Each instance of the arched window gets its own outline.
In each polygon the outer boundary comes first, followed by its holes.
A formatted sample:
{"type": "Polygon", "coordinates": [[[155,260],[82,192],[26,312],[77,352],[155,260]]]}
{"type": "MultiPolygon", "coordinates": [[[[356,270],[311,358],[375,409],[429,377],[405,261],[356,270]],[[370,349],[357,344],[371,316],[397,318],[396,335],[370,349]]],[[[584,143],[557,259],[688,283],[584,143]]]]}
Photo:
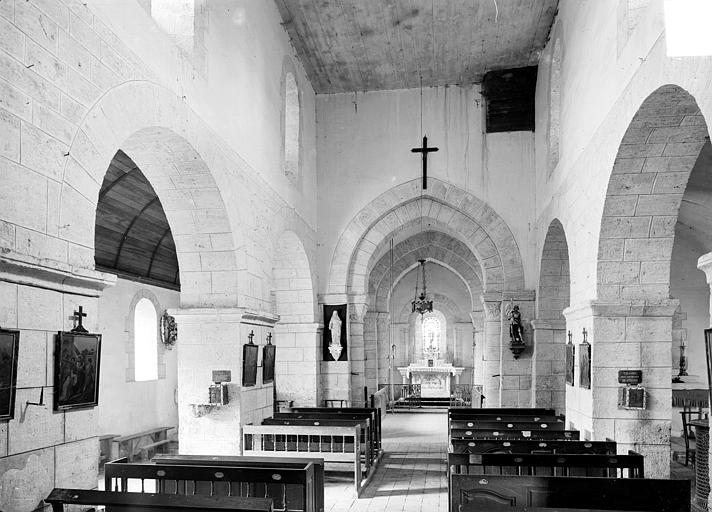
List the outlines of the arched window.
{"type": "Polygon", "coordinates": [[[425,354],[439,352],[441,332],[441,327],[440,320],[435,317],[431,316],[424,319],[422,327],[423,341],[423,350],[425,354]]]}
{"type": "Polygon", "coordinates": [[[296,182],[299,176],[299,162],[300,116],[299,93],[297,82],[293,72],[287,70],[284,79],[284,173],[292,182],[296,182]]]}
{"type": "Polygon", "coordinates": [[[158,318],[156,309],[152,301],[144,297],[137,302],[134,311],[134,331],[134,345],[135,381],[158,380],[158,318]]]}

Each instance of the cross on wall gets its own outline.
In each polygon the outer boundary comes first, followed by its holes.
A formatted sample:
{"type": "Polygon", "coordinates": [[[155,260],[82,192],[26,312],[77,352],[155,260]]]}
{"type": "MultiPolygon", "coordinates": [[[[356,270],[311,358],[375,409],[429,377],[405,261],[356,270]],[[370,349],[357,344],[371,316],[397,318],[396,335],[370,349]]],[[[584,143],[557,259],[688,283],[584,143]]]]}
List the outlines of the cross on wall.
{"type": "Polygon", "coordinates": [[[411,152],[417,153],[421,153],[422,157],[422,187],[424,190],[427,189],[427,159],[428,153],[432,152],[436,152],[440,149],[437,147],[427,147],[427,136],[424,136],[423,139],[422,147],[414,148],[411,149],[411,152]]]}

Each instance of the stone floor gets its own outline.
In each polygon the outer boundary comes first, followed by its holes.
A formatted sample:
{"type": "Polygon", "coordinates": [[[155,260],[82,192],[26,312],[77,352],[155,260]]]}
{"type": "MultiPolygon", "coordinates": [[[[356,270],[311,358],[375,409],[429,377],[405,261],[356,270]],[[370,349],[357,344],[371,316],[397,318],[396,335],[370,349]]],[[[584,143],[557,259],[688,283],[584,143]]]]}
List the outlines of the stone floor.
{"type": "Polygon", "coordinates": [[[447,411],[440,412],[387,414],[383,421],[383,448],[385,453],[371,481],[356,500],[354,496],[351,475],[327,472],[325,488],[325,512],[374,512],[378,511],[447,512],[448,506],[446,471],[447,435],[447,411]]]}

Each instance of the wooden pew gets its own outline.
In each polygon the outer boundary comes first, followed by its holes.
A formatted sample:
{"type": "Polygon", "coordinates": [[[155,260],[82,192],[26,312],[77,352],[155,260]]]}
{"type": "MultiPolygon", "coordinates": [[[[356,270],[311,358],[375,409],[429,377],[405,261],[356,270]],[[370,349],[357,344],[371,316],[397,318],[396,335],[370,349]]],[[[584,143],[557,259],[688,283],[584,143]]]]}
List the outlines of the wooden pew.
{"type": "Polygon", "coordinates": [[[556,413],[554,409],[546,408],[470,408],[449,408],[448,412],[451,417],[460,418],[475,417],[485,415],[518,415],[541,416],[556,416],[556,413]]]}
{"type": "Polygon", "coordinates": [[[636,479],[581,477],[507,476],[503,475],[467,475],[454,473],[449,476],[450,488],[450,512],[472,512],[486,510],[490,507],[524,506],[535,507],[562,507],[592,509],[667,512],[690,512],[690,480],[636,479]]]}
{"type": "Polygon", "coordinates": [[[630,450],[627,455],[559,454],[482,454],[477,455],[448,453],[448,473],[485,475],[492,474],[546,476],[570,476],[593,477],[626,478],[644,478],[644,456],[630,450]]]}
{"type": "Polygon", "coordinates": [[[496,439],[517,440],[521,439],[544,440],[579,440],[580,431],[574,430],[560,430],[534,429],[530,430],[510,429],[501,427],[496,429],[480,429],[476,428],[466,429],[450,429],[450,439],[496,439]]]}
{"type": "Polygon", "coordinates": [[[560,431],[565,430],[565,423],[558,421],[551,422],[545,421],[515,421],[503,420],[499,421],[481,420],[451,420],[450,425],[450,430],[456,429],[463,430],[475,428],[476,429],[490,429],[497,430],[501,429],[512,430],[537,430],[541,429],[556,430],[560,431]]]}
{"type": "Polygon", "coordinates": [[[580,454],[616,454],[616,443],[607,441],[580,441],[542,440],[482,440],[460,439],[450,439],[450,452],[455,453],[473,454],[492,453],[557,453],[580,454]]]}
{"type": "MultiPolygon", "coordinates": [[[[349,419],[358,420],[365,419],[369,420],[371,435],[370,441],[377,459],[382,456],[382,441],[380,437],[380,410],[372,409],[367,412],[354,412],[350,409],[342,409],[335,413],[329,412],[305,412],[301,411],[297,412],[281,413],[277,413],[272,416],[276,419],[287,419],[291,418],[319,420],[324,419],[349,419]]],[[[327,409],[327,411],[332,411],[335,409],[327,409]]]]}
{"type": "Polygon", "coordinates": [[[305,460],[298,466],[293,458],[291,463],[278,464],[283,461],[262,459],[261,465],[229,466],[209,463],[205,465],[191,464],[154,463],[150,464],[128,462],[125,458],[105,464],[105,488],[117,492],[127,493],[130,481],[135,481],[141,492],[154,492],[158,494],[258,497],[268,498],[275,503],[276,508],[307,512],[319,512],[323,506],[323,475],[320,488],[317,489],[314,462],[305,460]],[[154,483],[155,489],[149,489],[147,483],[154,483]]]}
{"type": "Polygon", "coordinates": [[[241,468],[263,468],[267,465],[273,466],[283,471],[288,470],[296,470],[304,473],[303,484],[284,484],[288,487],[284,488],[285,501],[289,510],[300,510],[298,503],[292,498],[295,492],[304,496],[307,511],[314,510],[318,512],[324,512],[324,461],[320,458],[312,458],[269,457],[206,455],[159,454],[150,461],[157,465],[183,465],[221,467],[227,466],[241,468]],[[312,498],[315,506],[308,506],[312,498]],[[308,485],[313,480],[313,486],[308,485]],[[313,478],[309,477],[313,473],[313,478]],[[313,492],[309,490],[313,487],[313,492]]]}
{"type": "Polygon", "coordinates": [[[243,430],[243,453],[249,456],[276,457],[323,458],[325,463],[351,464],[354,472],[354,488],[357,497],[372,475],[362,470],[361,465],[361,449],[360,445],[361,429],[359,425],[350,426],[276,425],[244,425],[243,430]]]}
{"type": "Polygon", "coordinates": [[[515,415],[511,414],[505,415],[488,415],[490,414],[473,417],[464,417],[466,418],[457,417],[448,419],[451,423],[455,421],[467,423],[471,423],[473,427],[475,422],[486,421],[493,422],[491,421],[500,422],[506,421],[509,422],[537,422],[564,423],[564,419],[560,416],[552,416],[548,415],[544,416],[532,415],[515,415]]]}
{"type": "Polygon", "coordinates": [[[297,425],[328,426],[348,426],[359,425],[361,428],[361,449],[364,456],[366,467],[366,472],[369,473],[375,469],[375,465],[377,461],[377,448],[374,444],[370,420],[368,418],[358,419],[343,419],[340,417],[336,419],[319,417],[318,419],[307,419],[294,414],[279,414],[272,418],[263,419],[262,425],[297,425]]]}
{"type": "Polygon", "coordinates": [[[64,505],[97,506],[104,506],[107,512],[209,512],[223,510],[246,512],[269,512],[273,511],[271,499],[263,498],[251,498],[231,496],[196,496],[138,493],[131,493],[77,489],[55,488],[44,501],[52,506],[53,512],[64,512],[64,505]]]}
{"type": "Polygon", "coordinates": [[[304,413],[318,413],[330,415],[333,414],[354,415],[363,414],[367,414],[371,417],[374,430],[374,435],[378,443],[379,454],[382,450],[382,436],[381,413],[380,409],[376,408],[361,408],[353,407],[337,408],[315,407],[292,407],[291,413],[301,414],[304,413]]]}

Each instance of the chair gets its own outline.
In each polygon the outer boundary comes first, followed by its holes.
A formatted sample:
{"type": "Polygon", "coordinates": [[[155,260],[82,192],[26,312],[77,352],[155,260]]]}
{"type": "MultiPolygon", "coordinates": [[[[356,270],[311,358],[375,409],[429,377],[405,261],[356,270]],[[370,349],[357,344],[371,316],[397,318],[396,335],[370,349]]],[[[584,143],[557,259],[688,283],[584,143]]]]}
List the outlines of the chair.
{"type": "Polygon", "coordinates": [[[703,419],[703,412],[701,407],[697,410],[693,410],[689,401],[685,401],[683,404],[683,411],[680,411],[683,428],[683,435],[685,446],[685,467],[691,462],[694,467],[695,461],[696,450],[695,443],[695,436],[693,427],[690,423],[694,420],[703,419]]]}

